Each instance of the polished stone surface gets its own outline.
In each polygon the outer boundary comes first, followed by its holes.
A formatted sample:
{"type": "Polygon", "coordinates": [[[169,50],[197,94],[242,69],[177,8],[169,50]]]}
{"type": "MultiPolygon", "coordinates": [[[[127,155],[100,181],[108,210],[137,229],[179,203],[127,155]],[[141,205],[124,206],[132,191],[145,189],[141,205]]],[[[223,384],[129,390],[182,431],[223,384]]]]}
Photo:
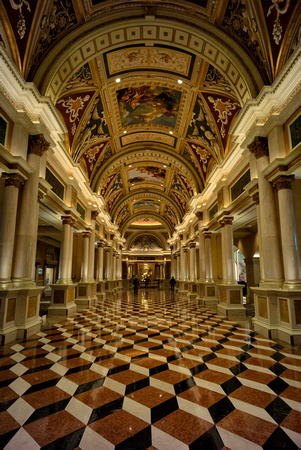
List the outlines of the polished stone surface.
{"type": "Polygon", "coordinates": [[[242,324],[227,319],[213,311],[200,307],[196,300],[183,299],[169,292],[139,289],[138,297],[127,291],[115,294],[74,316],[49,325],[41,332],[29,339],[11,344],[2,350],[0,362],[0,446],[7,449],[112,449],[136,450],[201,449],[297,449],[301,447],[301,349],[277,343],[253,332],[247,320],[242,324]]]}

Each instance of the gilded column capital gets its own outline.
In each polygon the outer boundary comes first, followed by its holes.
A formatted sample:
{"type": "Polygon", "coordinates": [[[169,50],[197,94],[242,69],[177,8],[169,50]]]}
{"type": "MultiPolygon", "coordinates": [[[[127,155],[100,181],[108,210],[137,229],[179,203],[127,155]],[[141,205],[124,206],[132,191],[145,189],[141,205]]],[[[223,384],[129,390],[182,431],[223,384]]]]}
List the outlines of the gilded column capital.
{"type": "Polygon", "coordinates": [[[185,253],[189,252],[188,251],[188,248],[187,247],[183,247],[184,254],[185,253]]]}
{"type": "Polygon", "coordinates": [[[22,176],[19,174],[15,173],[9,174],[11,173],[3,173],[2,176],[3,179],[5,179],[5,186],[11,186],[15,187],[20,188],[20,186],[24,184],[24,180],[22,176]]]}
{"type": "Polygon", "coordinates": [[[268,147],[268,141],[267,137],[256,136],[253,141],[248,147],[249,151],[258,159],[264,156],[269,156],[268,147]]]}
{"type": "Polygon", "coordinates": [[[45,140],[43,134],[40,134],[36,135],[30,135],[29,137],[28,150],[29,153],[35,154],[40,157],[48,150],[50,146],[49,142],[45,140]]]}
{"type": "Polygon", "coordinates": [[[97,244],[98,248],[104,248],[105,244],[102,242],[98,242],[97,244]]]}
{"type": "Polygon", "coordinates": [[[232,225],[234,218],[232,217],[225,217],[219,221],[220,225],[223,227],[227,225],[232,225]]]}
{"type": "Polygon", "coordinates": [[[44,197],[44,194],[43,193],[39,191],[38,194],[37,201],[39,204],[44,197]]]}
{"type": "Polygon", "coordinates": [[[292,175],[288,176],[280,176],[273,182],[273,186],[276,190],[278,192],[279,190],[286,189],[292,189],[292,183],[294,180],[294,176],[292,175]]]}
{"type": "Polygon", "coordinates": [[[191,249],[196,247],[196,243],[190,243],[189,246],[190,250],[191,249]]]}
{"type": "Polygon", "coordinates": [[[91,232],[89,231],[84,231],[82,232],[83,238],[89,238],[91,234],[91,232]]]}
{"type": "Polygon", "coordinates": [[[61,216],[61,218],[63,225],[68,224],[66,225],[74,226],[75,222],[75,221],[72,217],[68,216],[61,216]]]}
{"type": "Polygon", "coordinates": [[[99,214],[100,213],[96,210],[95,210],[91,212],[91,220],[96,220],[96,219],[99,214]]]}
{"type": "Polygon", "coordinates": [[[211,239],[211,232],[210,232],[206,230],[204,231],[203,232],[205,240],[206,239],[211,239]]]}
{"type": "Polygon", "coordinates": [[[203,219],[203,213],[201,210],[200,212],[196,212],[196,214],[195,214],[199,221],[202,221],[203,219]]]}

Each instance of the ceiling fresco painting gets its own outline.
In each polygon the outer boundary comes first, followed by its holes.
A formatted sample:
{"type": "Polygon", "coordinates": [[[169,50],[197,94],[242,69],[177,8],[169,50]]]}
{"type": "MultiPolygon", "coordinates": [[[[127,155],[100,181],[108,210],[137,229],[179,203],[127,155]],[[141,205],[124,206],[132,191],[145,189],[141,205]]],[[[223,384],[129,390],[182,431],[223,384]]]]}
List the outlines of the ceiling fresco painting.
{"type": "Polygon", "coordinates": [[[194,55],[164,47],[143,47],[136,47],[116,50],[113,52],[107,53],[104,55],[108,76],[112,76],[133,70],[148,70],[148,69],[166,72],[170,72],[186,78],[190,75],[194,59],[194,55]]]}
{"type": "Polygon", "coordinates": [[[149,3],[143,0],[125,3],[120,0],[50,0],[44,1],[0,0],[0,43],[10,55],[26,80],[35,83],[40,92],[52,100],[65,127],[65,146],[75,168],[79,167],[87,189],[101,198],[106,211],[123,236],[130,236],[135,230],[155,226],[170,237],[191,210],[194,201],[210,184],[212,176],[227,160],[235,143],[232,133],[244,105],[257,96],[264,85],[271,85],[291,54],[301,35],[301,2],[297,0],[204,0],[149,3]],[[112,13],[117,21],[109,21],[112,13]]]}
{"type": "Polygon", "coordinates": [[[117,91],[117,93],[122,126],[125,127],[132,125],[148,123],[157,124],[169,127],[174,128],[176,123],[177,113],[181,97],[181,92],[179,91],[157,86],[156,87],[148,86],[142,86],[140,87],[131,87],[117,91]]]}

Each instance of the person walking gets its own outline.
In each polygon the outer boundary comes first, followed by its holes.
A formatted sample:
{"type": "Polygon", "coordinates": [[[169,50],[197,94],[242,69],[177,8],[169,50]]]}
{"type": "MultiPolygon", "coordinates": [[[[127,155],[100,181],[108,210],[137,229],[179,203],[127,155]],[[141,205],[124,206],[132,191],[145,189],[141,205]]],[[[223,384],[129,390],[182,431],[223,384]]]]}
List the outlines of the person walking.
{"type": "Polygon", "coordinates": [[[176,281],[173,275],[172,278],[171,277],[170,282],[171,292],[174,292],[174,288],[176,283],[176,281]]]}
{"type": "Polygon", "coordinates": [[[133,280],[134,292],[135,295],[139,294],[138,293],[138,288],[140,284],[139,280],[137,276],[135,276],[133,280]]]}

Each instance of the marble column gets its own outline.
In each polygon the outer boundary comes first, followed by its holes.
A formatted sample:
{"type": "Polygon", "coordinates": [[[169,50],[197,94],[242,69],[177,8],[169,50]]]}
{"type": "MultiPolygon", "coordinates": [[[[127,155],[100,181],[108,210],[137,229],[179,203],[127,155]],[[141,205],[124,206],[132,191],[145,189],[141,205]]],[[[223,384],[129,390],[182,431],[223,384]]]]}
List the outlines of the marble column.
{"type": "Polygon", "coordinates": [[[95,259],[95,222],[98,215],[98,211],[92,211],[91,214],[91,226],[92,228],[89,240],[89,252],[88,273],[88,277],[89,281],[93,283],[95,281],[94,279],[95,259]]]}
{"type": "Polygon", "coordinates": [[[221,229],[222,251],[223,282],[223,284],[236,284],[235,271],[234,259],[233,248],[233,231],[232,227],[233,217],[225,217],[220,221],[221,229]]]}
{"type": "Polygon", "coordinates": [[[37,212],[36,203],[38,199],[39,173],[40,171],[40,158],[49,148],[50,144],[45,140],[43,134],[38,135],[33,135],[29,137],[29,144],[27,161],[34,170],[25,182],[21,198],[21,202],[17,228],[12,277],[13,284],[17,287],[36,287],[32,276],[35,264],[35,257],[37,225],[37,212]]]}
{"type": "Polygon", "coordinates": [[[16,222],[18,202],[19,190],[20,186],[24,183],[24,179],[17,173],[10,174],[5,172],[2,176],[5,180],[4,192],[2,200],[0,216],[0,288],[12,287],[11,279],[13,255],[15,239],[16,222]]]}
{"type": "Polygon", "coordinates": [[[278,197],[279,213],[281,236],[282,251],[284,271],[284,288],[301,290],[301,274],[300,255],[298,245],[298,241],[292,193],[292,182],[295,178],[292,176],[279,176],[273,183],[273,185],[276,189],[278,197]]]}
{"type": "Polygon", "coordinates": [[[73,243],[74,231],[75,219],[71,219],[69,222],[70,227],[69,240],[69,249],[68,268],[68,277],[71,281],[72,283],[72,273],[73,255],[73,243]]]}
{"type": "Polygon", "coordinates": [[[174,250],[173,252],[174,247],[172,246],[170,247],[171,255],[171,269],[170,267],[171,272],[171,276],[174,276],[175,278],[175,271],[174,267],[175,263],[174,258],[174,250]]]}
{"type": "Polygon", "coordinates": [[[185,247],[183,249],[183,263],[182,267],[183,273],[183,280],[186,281],[188,280],[188,249],[189,248],[185,247]]]}
{"type": "Polygon", "coordinates": [[[205,245],[205,264],[206,262],[205,271],[205,276],[206,282],[211,282],[213,281],[212,274],[212,261],[211,242],[211,234],[212,233],[207,230],[203,230],[205,245]]]}
{"type": "Polygon", "coordinates": [[[202,227],[201,225],[203,221],[203,213],[201,212],[196,214],[198,218],[200,223],[199,228],[199,281],[205,281],[206,277],[206,266],[205,245],[205,237],[202,231],[202,227]]]}
{"type": "Polygon", "coordinates": [[[278,222],[275,198],[272,185],[265,177],[263,171],[269,166],[269,158],[267,139],[263,137],[256,137],[251,145],[248,146],[249,151],[255,155],[257,161],[258,177],[260,219],[261,237],[261,246],[260,253],[263,257],[261,264],[263,268],[265,278],[263,279],[261,284],[268,288],[281,288],[283,283],[283,277],[282,262],[280,246],[280,237],[278,227],[278,222]]]}
{"type": "Polygon", "coordinates": [[[104,244],[101,242],[100,241],[97,245],[97,267],[96,265],[97,270],[96,274],[96,278],[98,282],[103,281],[103,274],[104,260],[103,262],[104,256],[104,244]]]}
{"type": "Polygon", "coordinates": [[[90,237],[90,231],[85,231],[82,233],[83,237],[83,250],[82,255],[81,276],[81,282],[88,282],[89,270],[89,257],[90,237]]]}
{"type": "Polygon", "coordinates": [[[58,278],[57,283],[60,284],[68,284],[72,283],[71,277],[71,273],[70,260],[72,261],[72,255],[71,236],[73,237],[72,233],[73,227],[75,221],[69,216],[62,216],[62,237],[60,253],[59,266],[58,278]]]}
{"type": "Polygon", "coordinates": [[[193,243],[189,245],[189,257],[190,261],[189,266],[189,281],[196,281],[196,245],[197,244],[193,243]]]}

